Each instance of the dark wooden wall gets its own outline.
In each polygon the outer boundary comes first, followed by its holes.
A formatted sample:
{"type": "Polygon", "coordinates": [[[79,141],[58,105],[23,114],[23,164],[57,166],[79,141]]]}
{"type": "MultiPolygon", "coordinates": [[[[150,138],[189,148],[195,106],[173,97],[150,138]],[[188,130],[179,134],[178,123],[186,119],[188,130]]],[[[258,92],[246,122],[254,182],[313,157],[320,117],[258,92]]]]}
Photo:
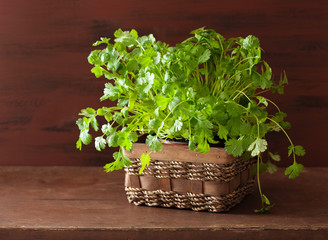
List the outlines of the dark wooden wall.
{"type": "MultiPolygon", "coordinates": [[[[308,154],[301,162],[307,166],[328,166],[326,154],[328,129],[327,125],[328,109],[327,85],[328,68],[327,64],[328,52],[328,5],[326,0],[224,0],[198,1],[192,0],[130,0],[126,1],[92,0],[0,0],[0,165],[101,165],[111,159],[111,149],[99,154],[91,145],[80,152],[74,149],[78,133],[75,123],[79,109],[89,106],[95,107],[100,106],[98,100],[102,92],[104,81],[95,78],[90,72],[91,67],[87,62],[87,57],[92,48],[91,44],[103,36],[110,36],[118,28],[128,29],[135,28],[141,34],[153,33],[157,39],[173,44],[186,38],[191,30],[204,26],[215,29],[225,37],[244,36],[251,34],[258,36],[265,51],[264,57],[271,65],[275,74],[279,76],[281,70],[286,69],[290,82],[285,96],[273,96],[282,109],[289,114],[288,120],[292,123],[292,128],[289,132],[295,143],[305,145],[308,154]]],[[[270,139],[286,160],[286,151],[283,144],[287,142],[281,134],[270,139]]]]}

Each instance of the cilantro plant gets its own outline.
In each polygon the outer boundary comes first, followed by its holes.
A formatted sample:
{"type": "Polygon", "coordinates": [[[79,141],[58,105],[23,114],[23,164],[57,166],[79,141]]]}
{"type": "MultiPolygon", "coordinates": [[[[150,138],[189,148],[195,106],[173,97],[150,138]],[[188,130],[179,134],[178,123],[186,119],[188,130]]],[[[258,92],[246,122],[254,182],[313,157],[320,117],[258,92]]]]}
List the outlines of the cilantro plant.
{"type": "MultiPolygon", "coordinates": [[[[283,94],[287,78],[284,72],[278,81],[273,80],[271,67],[261,59],[261,50],[258,38],[251,36],[226,39],[213,30],[201,28],[192,32],[193,36],[174,46],[156,40],[152,34],[139,37],[135,30],[127,31],[117,30],[114,34],[115,38],[112,43],[109,38],[102,38],[93,45],[101,45],[105,48],[93,50],[88,57],[88,62],[94,66],[91,71],[98,78],[104,76],[107,80],[101,101],[111,101],[117,103],[113,106],[106,105],[100,109],[87,108],[81,110],[80,117],[77,122],[80,132],[76,147],[81,150],[82,144],[86,145],[92,143],[91,129],[101,133],[94,140],[95,147],[99,152],[106,147],[121,147],[113,154],[114,162],[105,165],[105,169],[109,172],[130,165],[130,159],[123,155],[121,148],[131,151],[133,143],[142,135],[148,135],[145,142],[154,153],[162,149],[161,139],[181,139],[188,142],[190,150],[205,153],[209,151],[211,144],[223,143],[226,151],[236,157],[257,158],[256,171],[262,207],[256,212],[265,212],[273,206],[267,197],[262,193],[259,176],[261,171],[275,172],[277,168],[274,162],[280,160],[279,155],[269,152],[266,137],[269,132],[281,131],[289,140],[288,155],[292,157],[292,163],[285,172],[291,179],[297,177],[304,166],[296,162],[296,156],[302,156],[306,153],[302,146],[293,143],[286,131],[291,126],[285,119],[287,115],[272,101],[262,94],[270,91],[274,93],[283,94]],[[268,112],[268,105],[273,105],[276,110],[273,114],[268,112]],[[98,117],[104,118],[105,124],[99,127],[98,117]],[[269,156],[268,160],[263,156],[269,156]]],[[[141,158],[141,173],[151,160],[149,154],[142,154],[141,158]]]]}

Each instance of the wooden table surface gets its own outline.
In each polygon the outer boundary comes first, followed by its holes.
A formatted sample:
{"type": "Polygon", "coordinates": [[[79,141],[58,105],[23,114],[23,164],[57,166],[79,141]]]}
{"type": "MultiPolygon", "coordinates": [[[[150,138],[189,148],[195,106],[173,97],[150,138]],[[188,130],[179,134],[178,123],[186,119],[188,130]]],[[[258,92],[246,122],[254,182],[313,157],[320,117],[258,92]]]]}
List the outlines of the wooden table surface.
{"type": "Polygon", "coordinates": [[[328,168],[307,168],[299,178],[292,181],[283,175],[281,170],[276,174],[272,175],[262,174],[262,186],[264,192],[276,205],[269,214],[258,215],[253,213],[253,209],[259,207],[259,197],[257,191],[245,198],[242,203],[227,213],[194,212],[189,210],[136,206],[129,204],[126,198],[123,184],[125,172],[121,171],[106,174],[101,167],[0,167],[0,239],[155,239],[217,239],[222,237],[226,239],[328,239],[328,168]]]}

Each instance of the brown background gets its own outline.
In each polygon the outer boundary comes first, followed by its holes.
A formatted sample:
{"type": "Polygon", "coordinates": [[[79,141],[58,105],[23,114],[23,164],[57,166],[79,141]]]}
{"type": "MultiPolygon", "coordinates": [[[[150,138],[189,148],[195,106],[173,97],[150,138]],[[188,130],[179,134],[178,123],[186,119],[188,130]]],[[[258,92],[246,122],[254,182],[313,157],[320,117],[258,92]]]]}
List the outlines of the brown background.
{"type": "MultiPolygon", "coordinates": [[[[78,136],[78,130],[75,124],[79,110],[87,106],[94,107],[100,106],[99,101],[105,81],[97,79],[90,73],[91,66],[87,62],[87,57],[92,48],[91,44],[103,36],[110,36],[118,28],[128,29],[135,28],[140,35],[153,33],[157,39],[173,44],[188,37],[191,30],[204,26],[215,29],[227,38],[252,34],[260,38],[262,46],[265,50],[264,57],[269,63],[277,77],[285,68],[290,82],[285,95],[272,97],[288,115],[288,120],[293,124],[289,133],[295,143],[305,145],[308,155],[300,161],[307,166],[328,166],[326,159],[328,103],[327,93],[328,21],[327,0],[249,0],[230,1],[170,0],[132,0],[126,1],[92,0],[52,0],[0,0],[0,165],[101,165],[110,160],[112,149],[99,153],[92,146],[84,148],[82,152],[75,150],[75,142],[78,136]]],[[[271,142],[286,160],[285,138],[281,135],[275,135],[270,138],[271,142]]]]}

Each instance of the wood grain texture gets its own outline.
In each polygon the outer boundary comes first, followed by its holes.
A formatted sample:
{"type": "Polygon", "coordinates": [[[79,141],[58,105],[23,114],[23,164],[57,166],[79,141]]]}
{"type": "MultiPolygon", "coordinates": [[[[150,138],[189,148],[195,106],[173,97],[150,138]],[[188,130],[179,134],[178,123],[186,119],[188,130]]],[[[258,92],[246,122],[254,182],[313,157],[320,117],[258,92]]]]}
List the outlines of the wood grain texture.
{"type": "Polygon", "coordinates": [[[171,145],[163,144],[161,151],[157,152],[151,152],[150,148],[146,144],[140,143],[135,143],[132,148],[131,153],[123,149],[123,154],[131,159],[136,159],[140,158],[143,153],[149,153],[150,157],[154,160],[165,161],[176,161],[180,162],[203,163],[227,164],[231,163],[236,159],[231,155],[230,155],[222,148],[215,147],[210,149],[209,153],[199,153],[195,151],[190,151],[188,145],[171,145]]]}
{"type": "MultiPolygon", "coordinates": [[[[0,121],[0,165],[102,165],[111,159],[112,149],[99,153],[91,146],[85,148],[82,153],[74,149],[78,133],[75,123],[80,108],[100,106],[99,100],[105,81],[94,78],[90,72],[91,67],[86,59],[92,48],[91,44],[103,36],[110,36],[118,28],[128,29],[135,28],[141,34],[153,33],[157,39],[173,44],[186,38],[191,30],[203,26],[213,28],[226,37],[253,35],[258,36],[265,51],[264,57],[271,65],[275,75],[279,76],[282,69],[286,70],[290,83],[286,90],[287,95],[271,97],[289,114],[288,118],[293,127],[289,132],[296,144],[303,144],[307,150],[307,156],[302,163],[308,166],[327,166],[324,155],[327,142],[325,136],[328,132],[327,122],[328,112],[327,78],[328,36],[328,5],[326,0],[266,0],[236,1],[152,0],[136,0],[118,1],[96,0],[92,1],[80,0],[13,0],[0,2],[0,107],[2,114],[0,121]]],[[[275,135],[269,138],[276,149],[286,157],[285,141],[282,136],[275,135]]]]}
{"type": "Polygon", "coordinates": [[[124,171],[117,171],[111,174],[104,173],[100,167],[35,167],[0,167],[0,187],[2,195],[0,199],[0,238],[5,240],[46,239],[235,239],[273,239],[295,239],[302,240],[313,239],[320,240],[327,239],[328,227],[328,186],[320,184],[328,181],[328,168],[315,168],[305,169],[304,174],[294,181],[290,181],[280,170],[276,175],[265,174],[262,178],[262,184],[270,194],[269,198],[275,205],[270,214],[254,214],[253,209],[258,208],[260,204],[258,194],[254,193],[245,198],[239,205],[231,209],[228,214],[197,212],[187,210],[138,206],[128,203],[123,187],[124,171]]]}

